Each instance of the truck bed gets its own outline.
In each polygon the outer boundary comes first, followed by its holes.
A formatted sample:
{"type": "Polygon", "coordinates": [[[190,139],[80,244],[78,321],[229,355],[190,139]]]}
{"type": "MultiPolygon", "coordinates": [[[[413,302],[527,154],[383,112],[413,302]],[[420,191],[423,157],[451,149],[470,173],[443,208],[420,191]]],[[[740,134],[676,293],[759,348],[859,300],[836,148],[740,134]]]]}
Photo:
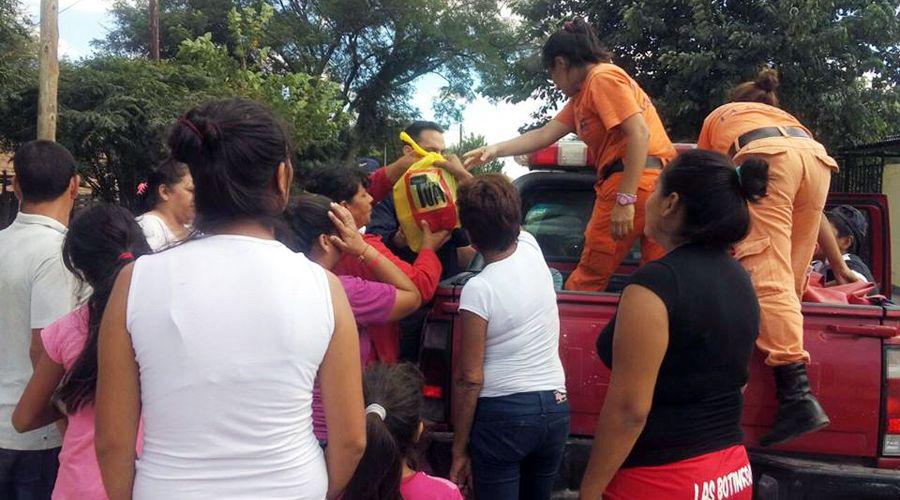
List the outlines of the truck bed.
{"type": "MultiPolygon", "coordinates": [[[[807,454],[836,455],[858,459],[861,464],[871,462],[878,454],[880,421],[882,366],[880,362],[882,350],[881,326],[886,311],[880,306],[846,306],[819,304],[804,304],[805,345],[813,361],[809,368],[811,386],[833,422],[828,428],[769,449],[807,454]]],[[[558,298],[561,322],[560,354],[565,371],[571,412],[571,432],[573,436],[591,437],[610,381],[610,373],[597,357],[595,346],[597,335],[613,316],[618,303],[619,295],[560,292],[558,298]]],[[[758,439],[771,425],[776,407],[773,371],[764,365],[763,356],[757,352],[751,362],[749,383],[745,391],[745,407],[742,421],[748,447],[755,448],[758,439]]],[[[431,321],[447,321],[452,323],[452,353],[458,352],[460,322],[456,321],[460,286],[439,291],[440,312],[432,312],[431,321]]]]}

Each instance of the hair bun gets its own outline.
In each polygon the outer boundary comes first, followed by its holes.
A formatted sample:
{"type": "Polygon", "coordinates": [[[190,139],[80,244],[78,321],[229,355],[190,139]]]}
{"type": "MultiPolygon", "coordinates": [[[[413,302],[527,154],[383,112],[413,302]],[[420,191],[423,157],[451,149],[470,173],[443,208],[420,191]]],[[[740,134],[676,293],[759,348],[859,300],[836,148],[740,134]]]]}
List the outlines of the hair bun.
{"type": "Polygon", "coordinates": [[[572,17],[571,24],[573,28],[573,31],[578,32],[586,32],[589,26],[586,20],[582,17],[572,17]]]}
{"type": "Polygon", "coordinates": [[[209,148],[213,149],[217,147],[221,140],[221,130],[215,121],[203,116],[201,116],[194,119],[195,124],[199,130],[202,136],[204,145],[209,148]]]}
{"type": "Polygon", "coordinates": [[[755,80],[755,83],[758,88],[768,93],[775,92],[780,83],[778,73],[775,69],[769,68],[763,68],[758,74],[755,80]]]}
{"type": "Polygon", "coordinates": [[[184,116],[178,118],[175,125],[169,141],[172,157],[180,162],[195,166],[204,162],[210,151],[216,149],[221,142],[222,136],[220,127],[211,119],[195,111],[191,111],[184,116]]]}

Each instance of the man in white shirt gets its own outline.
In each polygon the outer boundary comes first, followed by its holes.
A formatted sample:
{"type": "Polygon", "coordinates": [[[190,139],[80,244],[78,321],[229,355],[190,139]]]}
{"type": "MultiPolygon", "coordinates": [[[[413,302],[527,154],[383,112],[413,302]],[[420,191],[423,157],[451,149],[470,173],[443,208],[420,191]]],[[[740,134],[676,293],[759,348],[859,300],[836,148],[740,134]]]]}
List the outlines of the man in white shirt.
{"type": "Polygon", "coordinates": [[[55,482],[61,436],[55,425],[20,434],[12,428],[11,415],[31,376],[34,364],[43,352],[40,330],[75,308],[77,282],[63,264],[62,245],[79,184],[74,158],[63,146],[50,141],[39,140],[23,144],[15,154],[13,161],[15,175],[14,189],[20,204],[18,215],[12,225],[0,232],[0,362],[0,498],[5,500],[36,499],[49,499],[55,482]]]}

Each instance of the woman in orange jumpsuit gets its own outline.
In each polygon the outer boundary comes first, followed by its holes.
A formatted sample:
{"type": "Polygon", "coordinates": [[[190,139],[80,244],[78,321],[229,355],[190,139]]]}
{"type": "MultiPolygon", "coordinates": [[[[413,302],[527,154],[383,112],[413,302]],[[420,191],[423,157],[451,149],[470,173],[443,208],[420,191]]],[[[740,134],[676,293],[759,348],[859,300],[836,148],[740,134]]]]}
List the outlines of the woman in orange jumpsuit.
{"type": "MultiPolygon", "coordinates": [[[[770,446],[827,426],[829,420],[822,407],[810,391],[806,368],[810,358],[803,348],[803,318],[801,312],[801,298],[807,284],[807,273],[817,240],[829,254],[839,256],[830,260],[846,268],[829,227],[821,224],[832,173],[838,170],[837,164],[796,118],[778,107],[779,103],[775,90],[778,84],[777,73],[767,68],[761,72],[755,81],[742,83],[733,90],[731,102],[716,109],[705,119],[698,143],[699,148],[715,150],[729,155],[738,163],[750,157],[763,158],[769,165],[768,195],[751,207],[751,232],[736,248],[736,256],[751,275],[761,308],[760,329],[757,345],[766,355],[766,363],[774,369],[778,401],[776,420],[769,434],[760,439],[763,446],[770,446]]],[[[835,274],[841,282],[856,280],[849,269],[841,269],[835,274]]]]}
{"type": "Polygon", "coordinates": [[[470,151],[465,156],[467,169],[500,157],[530,153],[550,145],[569,133],[576,132],[587,145],[598,172],[595,206],[585,233],[585,247],[577,267],[566,283],[566,290],[603,291],[613,273],[638,239],[642,240],[642,264],[660,258],[664,253],[662,249],[643,235],[645,204],[652,192],[662,167],[675,156],[675,151],[649,97],[625,71],[610,62],[612,57],[603,48],[589,25],[577,17],[551,35],[543,47],[542,61],[554,84],[570,99],[564,109],[547,124],[511,140],[470,151]]]}

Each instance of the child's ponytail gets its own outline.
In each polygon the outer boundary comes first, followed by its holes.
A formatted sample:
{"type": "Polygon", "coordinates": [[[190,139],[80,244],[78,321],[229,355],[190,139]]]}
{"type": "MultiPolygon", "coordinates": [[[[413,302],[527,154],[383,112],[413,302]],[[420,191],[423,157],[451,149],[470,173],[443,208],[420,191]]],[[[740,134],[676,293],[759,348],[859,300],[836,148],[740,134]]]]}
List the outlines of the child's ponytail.
{"type": "Polygon", "coordinates": [[[373,405],[368,405],[366,417],[366,433],[367,443],[365,451],[359,462],[356,470],[344,492],[342,499],[347,500],[401,500],[399,493],[402,469],[402,456],[396,442],[381,415],[371,409],[373,405]]]}
{"type": "Polygon", "coordinates": [[[367,370],[363,378],[364,397],[366,404],[366,426],[367,442],[365,451],[342,497],[345,500],[401,500],[400,489],[403,463],[410,460],[421,430],[421,408],[423,403],[422,390],[424,384],[421,373],[413,365],[407,363],[396,365],[374,365],[367,370]]]}
{"type": "Polygon", "coordinates": [[[56,400],[62,403],[70,414],[84,406],[93,405],[97,379],[97,347],[101,320],[118,275],[121,269],[142,255],[151,252],[142,231],[129,211],[121,206],[106,204],[98,204],[85,210],[74,218],[65,237],[62,250],[64,265],[82,282],[90,286],[92,291],[88,303],[88,335],[83,350],[63,379],[55,395],[56,400]]]}

